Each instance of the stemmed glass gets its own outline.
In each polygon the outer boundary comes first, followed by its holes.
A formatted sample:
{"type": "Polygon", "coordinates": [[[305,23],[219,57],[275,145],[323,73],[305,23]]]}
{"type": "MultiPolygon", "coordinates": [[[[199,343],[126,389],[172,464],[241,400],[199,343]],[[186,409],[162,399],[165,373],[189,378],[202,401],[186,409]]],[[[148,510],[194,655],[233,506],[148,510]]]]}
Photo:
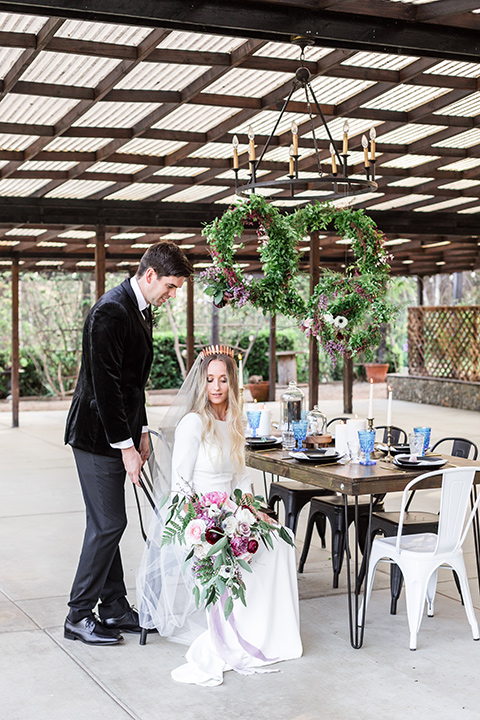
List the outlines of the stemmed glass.
{"type": "Polygon", "coordinates": [[[260,424],[261,412],[259,409],[254,411],[247,411],[247,417],[250,427],[252,431],[252,437],[256,439],[256,432],[260,424]]]}
{"type": "Polygon", "coordinates": [[[307,435],[308,422],[305,418],[305,420],[295,421],[293,423],[293,429],[294,437],[297,442],[297,446],[294,451],[301,451],[303,448],[303,441],[307,435]]]}
{"type": "Polygon", "coordinates": [[[365,454],[365,458],[360,460],[360,464],[365,465],[372,465],[376,464],[376,461],[370,459],[370,453],[374,451],[375,435],[375,430],[359,430],[358,433],[360,443],[360,447],[361,451],[365,454]]]}

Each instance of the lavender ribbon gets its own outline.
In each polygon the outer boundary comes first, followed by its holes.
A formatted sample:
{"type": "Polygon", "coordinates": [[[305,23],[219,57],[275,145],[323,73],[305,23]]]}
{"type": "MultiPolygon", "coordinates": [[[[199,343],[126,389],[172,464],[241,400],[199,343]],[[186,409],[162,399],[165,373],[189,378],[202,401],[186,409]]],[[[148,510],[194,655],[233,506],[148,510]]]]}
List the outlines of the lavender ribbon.
{"type": "MultiPolygon", "coordinates": [[[[228,645],[224,633],[223,621],[218,604],[214,604],[210,611],[210,626],[213,632],[213,638],[218,650],[220,650],[221,654],[232,669],[242,674],[252,674],[257,670],[239,663],[239,659],[228,645]]],[[[277,662],[280,658],[267,658],[260,649],[251,644],[242,637],[237,628],[234,616],[232,611],[227,620],[228,624],[230,625],[242,649],[246,651],[249,655],[266,663],[272,663],[277,662]]],[[[223,613],[227,596],[226,590],[220,599],[221,608],[223,613]]]]}

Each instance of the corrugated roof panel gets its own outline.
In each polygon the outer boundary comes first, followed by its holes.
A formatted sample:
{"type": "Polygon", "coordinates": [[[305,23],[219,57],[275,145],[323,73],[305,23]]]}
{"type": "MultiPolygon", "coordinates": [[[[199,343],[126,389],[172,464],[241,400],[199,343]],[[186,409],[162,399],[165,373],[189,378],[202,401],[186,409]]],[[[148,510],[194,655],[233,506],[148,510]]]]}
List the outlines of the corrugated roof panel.
{"type": "Polygon", "coordinates": [[[180,91],[208,70],[203,66],[145,62],[141,62],[135,67],[124,77],[117,84],[114,89],[180,91]]]}
{"type": "Polygon", "coordinates": [[[73,179],[68,181],[53,189],[44,196],[48,198],[76,198],[78,199],[87,197],[108,187],[114,183],[106,181],[97,181],[75,180],[73,179]]]}
{"type": "Polygon", "coordinates": [[[480,144],[480,128],[473,128],[454,136],[443,140],[433,144],[432,147],[464,148],[468,148],[480,144]]]}
{"type": "Polygon", "coordinates": [[[360,203],[369,201],[373,199],[379,198],[384,196],[383,193],[366,193],[355,197],[347,198],[340,198],[336,200],[331,201],[331,204],[337,207],[346,207],[353,206],[360,203]]]}
{"type": "Polygon", "coordinates": [[[133,127],[137,123],[160,106],[156,103],[113,102],[100,101],[91,107],[72,125],[82,127],[104,127],[127,128],[133,127]]]}
{"type": "Polygon", "coordinates": [[[104,199],[113,200],[141,200],[158,193],[171,187],[169,184],[137,183],[138,184],[133,184],[119,190],[105,197],[104,199]]]}
{"type": "Polygon", "coordinates": [[[49,18],[45,17],[2,12],[0,15],[0,31],[5,32],[28,33],[37,34],[49,18]]]}
{"type": "Polygon", "coordinates": [[[475,214],[480,212],[480,203],[479,205],[473,206],[471,207],[458,210],[458,214],[475,214]]]}
{"type": "Polygon", "coordinates": [[[59,137],[54,139],[44,147],[46,151],[81,152],[94,152],[112,141],[108,138],[96,138],[82,137],[78,138],[74,137],[59,137]]]}
{"type": "Polygon", "coordinates": [[[403,179],[388,183],[389,187],[414,187],[431,181],[435,178],[429,177],[423,177],[414,176],[410,177],[404,178],[403,179]]]}
{"type": "Polygon", "coordinates": [[[431,199],[434,195],[413,194],[409,194],[395,199],[387,200],[378,204],[369,206],[369,210],[387,210],[399,207],[403,207],[419,202],[431,199]]]}
{"type": "MultiPolygon", "coordinates": [[[[269,42],[253,54],[257,56],[284,59],[299,59],[299,66],[300,64],[300,49],[297,45],[286,43],[269,42]]],[[[307,47],[305,51],[305,59],[310,62],[317,61],[334,51],[330,48],[314,47],[307,47]]]]}
{"type": "Polygon", "coordinates": [[[436,115],[448,115],[464,117],[474,117],[480,114],[480,92],[475,92],[456,102],[446,106],[434,113],[436,115]]]}
{"type": "Polygon", "coordinates": [[[393,110],[398,111],[407,112],[434,99],[451,92],[450,89],[426,86],[416,86],[400,84],[393,87],[379,96],[360,106],[369,109],[393,110]]]}
{"type": "MultiPolygon", "coordinates": [[[[364,119],[348,118],[348,122],[349,128],[348,133],[350,141],[358,136],[367,132],[373,127],[378,127],[383,124],[378,121],[373,121],[370,119],[364,119]]],[[[339,142],[343,141],[343,127],[347,118],[339,117],[327,123],[329,129],[334,141],[339,142]]],[[[318,139],[327,139],[328,137],[326,130],[322,124],[315,128],[315,134],[318,139]]],[[[305,138],[313,138],[312,131],[305,134],[305,138]]],[[[299,138],[299,143],[302,141],[299,138]]]]}
{"type": "Polygon", "coordinates": [[[204,185],[200,186],[192,186],[191,188],[187,188],[165,198],[164,201],[173,202],[195,202],[224,191],[228,190],[228,186],[215,186],[204,185]]]}
{"type": "Polygon", "coordinates": [[[66,20],[65,22],[57,32],[55,37],[60,37],[99,42],[137,46],[152,32],[152,28],[131,26],[113,23],[100,23],[81,20],[66,20]]]}
{"type": "Polygon", "coordinates": [[[46,229],[34,228],[14,228],[7,231],[4,235],[12,235],[30,237],[37,237],[43,234],[48,231],[46,229]]]}
{"type": "Polygon", "coordinates": [[[135,138],[124,145],[118,150],[118,154],[150,155],[155,156],[162,156],[170,154],[187,144],[182,142],[135,138]]]}
{"type": "MultiPolygon", "coordinates": [[[[252,127],[255,134],[268,135],[273,131],[275,124],[279,117],[279,111],[264,110],[248,119],[229,131],[232,135],[239,134],[248,134],[249,127],[252,127]]],[[[303,113],[297,113],[285,112],[280,123],[276,131],[277,135],[290,130],[292,122],[296,122],[299,127],[306,121],[308,121],[308,116],[303,113]]]]}
{"type": "Polygon", "coordinates": [[[122,60],[102,57],[92,57],[66,53],[43,51],[26,70],[21,77],[22,81],[36,82],[40,83],[44,82],[79,87],[96,87],[103,78],[119,64],[122,60]]]}
{"type": "Polygon", "coordinates": [[[146,165],[130,163],[104,162],[98,162],[86,169],[86,172],[111,173],[120,174],[127,173],[134,174],[147,167],[146,165]]]}
{"type": "Polygon", "coordinates": [[[18,169],[20,171],[67,171],[76,166],[78,163],[74,161],[70,162],[66,161],[61,162],[59,161],[27,161],[21,165],[18,169]]]}
{"type": "Polygon", "coordinates": [[[439,186],[439,190],[440,189],[463,190],[480,185],[480,180],[466,179],[450,182],[439,186]]]}
{"type": "Polygon", "coordinates": [[[85,239],[85,240],[90,239],[96,236],[96,231],[74,230],[68,230],[59,234],[58,237],[66,238],[71,239],[76,239],[80,240],[85,239]]]}
{"type": "Polygon", "coordinates": [[[28,124],[29,123],[51,125],[55,125],[63,116],[77,105],[79,101],[67,98],[45,97],[30,95],[27,96],[14,93],[10,93],[0,101],[0,116],[3,122],[28,124]]]}
{"type": "Polygon", "coordinates": [[[7,134],[0,134],[0,150],[15,151],[19,151],[23,150],[28,147],[38,139],[38,136],[23,135],[7,134]]]}
{"type": "Polygon", "coordinates": [[[180,106],[152,126],[153,129],[183,130],[187,129],[197,132],[206,132],[220,123],[240,112],[238,108],[219,107],[203,105],[195,105],[185,104],[180,106]]]}
{"type": "Polygon", "coordinates": [[[435,203],[422,208],[422,207],[414,209],[415,212],[420,212],[427,213],[439,211],[472,202],[473,201],[478,201],[478,198],[472,197],[459,197],[455,198],[441,202],[435,203]]]}
{"type": "Polygon", "coordinates": [[[260,98],[266,95],[285,83],[292,79],[292,74],[239,68],[233,68],[224,75],[209,85],[203,92],[205,94],[222,94],[239,96],[244,97],[256,97],[260,98]]]}
{"type": "Polygon", "coordinates": [[[360,67],[398,71],[416,61],[418,58],[414,56],[403,56],[380,53],[363,52],[359,52],[353,56],[342,61],[341,65],[360,67]]]}
{"type": "Polygon", "coordinates": [[[472,63],[443,60],[436,65],[423,71],[426,74],[435,74],[448,76],[476,78],[480,76],[480,64],[472,63]]]}
{"type": "Polygon", "coordinates": [[[464,158],[464,159],[451,163],[442,166],[438,168],[440,170],[451,171],[449,170],[462,172],[471,169],[480,165],[480,159],[476,158],[464,158]]]}
{"type": "Polygon", "coordinates": [[[143,237],[147,234],[142,232],[138,233],[132,232],[131,233],[127,232],[122,232],[124,233],[119,233],[111,236],[111,239],[126,240],[135,240],[139,238],[143,237]]]}
{"type": "Polygon", "coordinates": [[[167,175],[183,177],[192,177],[200,174],[209,170],[209,167],[195,167],[173,166],[166,166],[156,171],[154,175],[158,176],[167,175]]]}
{"type": "Polygon", "coordinates": [[[190,154],[189,157],[214,158],[222,158],[233,157],[232,145],[228,143],[208,143],[190,154]]]}
{"type": "Polygon", "coordinates": [[[408,144],[415,142],[430,135],[434,134],[443,130],[447,126],[436,126],[420,124],[406,124],[392,131],[388,132],[383,135],[381,133],[377,133],[377,143],[408,144]]]}
{"type": "Polygon", "coordinates": [[[20,179],[6,178],[0,180],[0,196],[21,197],[26,197],[34,193],[44,186],[49,183],[49,179],[20,179]]]}
{"type": "MultiPolygon", "coordinates": [[[[319,76],[310,82],[319,104],[330,104],[337,105],[352,97],[375,84],[374,82],[352,79],[343,79],[331,77],[319,76]]],[[[302,89],[298,89],[292,96],[292,101],[305,101],[305,93],[302,89]]]]}
{"type": "MultiPolygon", "coordinates": [[[[223,179],[233,181],[235,180],[235,174],[232,168],[226,171],[216,175],[216,179],[223,179]]],[[[240,168],[238,173],[238,177],[240,181],[245,181],[250,178],[250,172],[245,168],[240,168]]],[[[256,174],[257,178],[261,177],[267,174],[269,174],[270,170],[257,170],[256,174]]]]}
{"type": "Polygon", "coordinates": [[[390,167],[406,169],[419,166],[423,164],[431,162],[439,158],[441,156],[424,155],[408,154],[382,163],[381,167],[390,167]]]}
{"type": "Polygon", "coordinates": [[[2,47],[0,50],[0,79],[3,79],[24,51],[22,48],[2,47]]]}
{"type": "Polygon", "coordinates": [[[160,48],[166,48],[182,50],[201,51],[230,52],[238,47],[246,41],[242,38],[198,33],[192,33],[180,31],[173,31],[157,46],[160,48]]]}

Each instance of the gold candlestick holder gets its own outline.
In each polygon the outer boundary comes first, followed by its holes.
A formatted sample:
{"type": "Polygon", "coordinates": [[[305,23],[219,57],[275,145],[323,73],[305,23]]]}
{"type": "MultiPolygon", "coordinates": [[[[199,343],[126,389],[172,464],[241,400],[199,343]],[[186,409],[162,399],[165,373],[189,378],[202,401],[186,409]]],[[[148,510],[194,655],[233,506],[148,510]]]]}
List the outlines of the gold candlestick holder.
{"type": "Polygon", "coordinates": [[[391,462],[393,461],[393,457],[391,453],[392,437],[392,426],[387,426],[387,442],[388,452],[385,458],[386,461],[391,462]]]}
{"type": "Polygon", "coordinates": [[[368,427],[366,428],[370,431],[373,431],[374,429],[374,418],[367,418],[368,427]]]}

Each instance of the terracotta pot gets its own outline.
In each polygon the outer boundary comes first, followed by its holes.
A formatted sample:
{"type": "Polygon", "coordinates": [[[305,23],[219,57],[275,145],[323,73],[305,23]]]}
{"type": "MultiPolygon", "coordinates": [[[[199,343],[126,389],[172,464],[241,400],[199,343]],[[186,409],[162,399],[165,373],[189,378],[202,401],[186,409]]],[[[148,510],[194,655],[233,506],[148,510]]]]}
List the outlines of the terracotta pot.
{"type": "Polygon", "coordinates": [[[366,378],[369,383],[372,378],[374,383],[385,383],[389,367],[388,363],[384,364],[380,363],[365,363],[364,365],[366,373],[366,378]]]}
{"type": "Polygon", "coordinates": [[[269,381],[264,381],[256,383],[250,383],[246,384],[246,387],[250,392],[254,400],[257,400],[257,402],[264,402],[268,401],[269,389],[269,381]]]}

